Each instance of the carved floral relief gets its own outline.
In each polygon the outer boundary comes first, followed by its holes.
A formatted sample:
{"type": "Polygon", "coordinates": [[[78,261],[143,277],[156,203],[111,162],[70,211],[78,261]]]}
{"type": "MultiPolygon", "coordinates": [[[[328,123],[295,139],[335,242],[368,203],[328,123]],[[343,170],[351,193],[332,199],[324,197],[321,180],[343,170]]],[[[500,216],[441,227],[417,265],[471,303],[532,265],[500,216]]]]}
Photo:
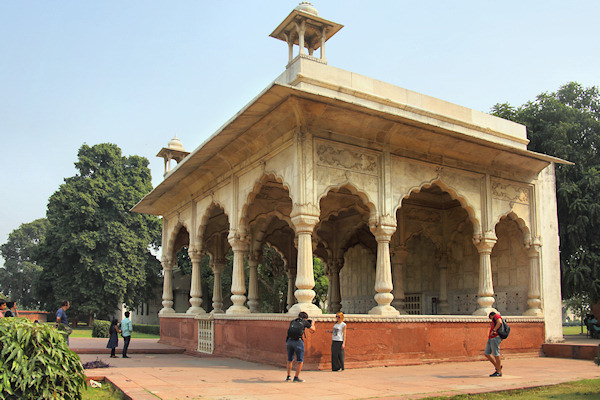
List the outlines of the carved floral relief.
{"type": "Polygon", "coordinates": [[[356,172],[374,175],[378,175],[378,160],[376,155],[361,152],[348,148],[338,147],[330,144],[318,143],[316,151],[317,164],[327,166],[349,170],[356,172]]]}
{"type": "Polygon", "coordinates": [[[492,184],[492,196],[497,199],[513,202],[524,204],[530,204],[530,188],[525,186],[520,186],[512,184],[505,183],[497,181],[493,181],[492,184]]]}

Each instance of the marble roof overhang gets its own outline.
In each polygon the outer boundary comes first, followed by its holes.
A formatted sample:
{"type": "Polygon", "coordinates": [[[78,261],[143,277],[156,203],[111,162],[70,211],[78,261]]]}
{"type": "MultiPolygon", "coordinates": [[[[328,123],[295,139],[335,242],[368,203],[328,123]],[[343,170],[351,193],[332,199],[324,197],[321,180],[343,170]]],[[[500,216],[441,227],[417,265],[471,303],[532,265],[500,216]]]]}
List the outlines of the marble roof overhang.
{"type": "MultiPolygon", "coordinates": [[[[387,147],[393,154],[451,166],[469,168],[477,164],[479,171],[500,171],[504,173],[534,178],[551,163],[571,163],[558,158],[477,138],[474,134],[466,135],[455,129],[461,122],[437,121],[430,114],[427,119],[412,117],[406,109],[390,106],[373,105],[339,99],[334,96],[302,89],[284,84],[272,83],[166,175],[164,180],[131,209],[135,212],[157,215],[166,215],[198,196],[202,195],[202,190],[213,182],[230,175],[231,171],[250,160],[287,134],[296,130],[311,132],[318,136],[345,143],[375,149],[387,147]]],[[[470,125],[471,130],[478,128],[470,125]]]]}

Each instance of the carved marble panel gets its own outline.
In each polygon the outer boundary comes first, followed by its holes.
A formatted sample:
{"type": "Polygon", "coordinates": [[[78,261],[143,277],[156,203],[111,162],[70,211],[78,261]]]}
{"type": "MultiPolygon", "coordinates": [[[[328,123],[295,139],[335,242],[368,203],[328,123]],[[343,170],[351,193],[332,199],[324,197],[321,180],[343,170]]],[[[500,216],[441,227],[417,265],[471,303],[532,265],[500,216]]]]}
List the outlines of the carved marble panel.
{"type": "Polygon", "coordinates": [[[530,187],[513,183],[504,182],[497,180],[493,180],[491,184],[492,186],[492,194],[493,198],[507,201],[515,203],[526,204],[530,204],[530,200],[531,192],[530,187]]]}
{"type": "Polygon", "coordinates": [[[316,164],[322,166],[337,168],[352,171],[357,173],[373,175],[377,176],[380,172],[378,157],[376,153],[365,152],[364,150],[359,150],[353,147],[347,146],[336,145],[327,142],[317,141],[315,150],[316,156],[316,164]]]}

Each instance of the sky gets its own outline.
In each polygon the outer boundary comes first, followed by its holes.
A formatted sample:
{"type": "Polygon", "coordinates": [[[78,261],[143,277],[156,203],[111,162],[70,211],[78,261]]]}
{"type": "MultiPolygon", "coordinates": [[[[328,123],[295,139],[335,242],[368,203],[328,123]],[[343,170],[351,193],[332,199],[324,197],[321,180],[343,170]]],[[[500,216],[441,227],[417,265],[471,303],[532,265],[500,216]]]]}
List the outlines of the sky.
{"type": "MultiPolygon", "coordinates": [[[[0,159],[0,245],[20,225],[45,216],[47,201],[67,177],[74,176],[78,150],[82,144],[116,143],[125,155],[139,155],[148,158],[155,187],[163,180],[164,162],[155,156],[176,134],[188,152],[196,148],[284,71],[288,58],[287,44],[268,36],[300,2],[296,0],[265,0],[207,1],[109,0],[63,1],[0,0],[0,138],[3,150],[0,159]]],[[[506,102],[518,107],[543,92],[552,92],[572,80],[586,86],[600,86],[600,35],[598,31],[600,1],[493,1],[313,0],[320,16],[345,26],[326,43],[326,57],[330,65],[487,113],[494,104],[506,102]]]]}

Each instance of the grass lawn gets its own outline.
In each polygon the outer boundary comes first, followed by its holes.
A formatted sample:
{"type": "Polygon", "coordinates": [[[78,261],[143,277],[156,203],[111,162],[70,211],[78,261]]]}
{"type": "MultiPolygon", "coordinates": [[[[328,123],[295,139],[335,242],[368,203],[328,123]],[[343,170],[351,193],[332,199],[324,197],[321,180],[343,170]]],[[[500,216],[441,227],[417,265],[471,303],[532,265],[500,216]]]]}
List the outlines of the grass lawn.
{"type": "Polygon", "coordinates": [[[431,400],[435,399],[442,400],[497,400],[510,398],[512,400],[529,400],[546,399],[569,400],[583,400],[600,399],[600,379],[595,379],[591,380],[585,380],[570,382],[558,385],[527,389],[489,393],[460,395],[449,397],[427,397],[426,400],[431,400]]]}
{"type": "Polygon", "coordinates": [[[81,393],[82,393],[82,400],[122,400],[126,399],[125,395],[117,388],[110,383],[103,380],[101,388],[92,388],[88,382],[87,385],[87,390],[84,389],[81,393]]]}
{"type": "MultiPolygon", "coordinates": [[[[582,331],[580,326],[563,326],[563,335],[581,335],[582,331]]],[[[583,331],[583,336],[587,335],[586,334],[587,330],[584,326],[583,331]]]]}
{"type": "MultiPolygon", "coordinates": [[[[92,338],[92,329],[85,327],[79,327],[74,329],[70,337],[88,338],[92,338]]],[[[159,335],[150,334],[137,332],[134,331],[132,334],[132,339],[160,339],[159,335]]]]}

